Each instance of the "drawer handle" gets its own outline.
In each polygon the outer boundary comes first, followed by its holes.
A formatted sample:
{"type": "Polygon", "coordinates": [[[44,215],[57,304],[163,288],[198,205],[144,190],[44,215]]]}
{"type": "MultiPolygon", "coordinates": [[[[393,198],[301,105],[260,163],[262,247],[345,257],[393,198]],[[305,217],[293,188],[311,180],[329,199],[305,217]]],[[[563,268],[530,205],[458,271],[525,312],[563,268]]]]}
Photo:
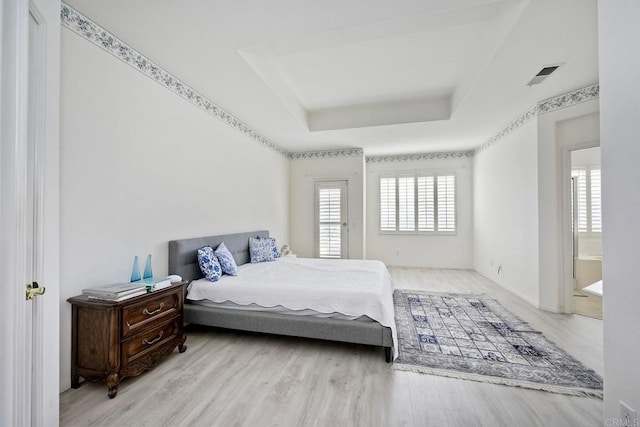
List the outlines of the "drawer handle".
{"type": "Polygon", "coordinates": [[[163,335],[163,331],[160,331],[158,337],[150,341],[148,341],[145,337],[142,342],[147,345],[151,345],[157,342],[162,339],[163,335]]]}
{"type": "Polygon", "coordinates": [[[159,312],[163,309],[164,305],[164,303],[160,303],[159,307],[155,310],[150,312],[146,307],[143,311],[143,314],[147,315],[151,315],[155,314],[159,312]]]}

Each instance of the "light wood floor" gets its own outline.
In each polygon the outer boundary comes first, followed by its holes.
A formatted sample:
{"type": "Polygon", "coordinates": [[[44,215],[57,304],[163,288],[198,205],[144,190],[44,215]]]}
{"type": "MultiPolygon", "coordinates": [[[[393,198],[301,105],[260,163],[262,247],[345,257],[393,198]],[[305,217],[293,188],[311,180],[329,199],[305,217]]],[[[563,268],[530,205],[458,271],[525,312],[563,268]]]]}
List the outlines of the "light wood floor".
{"type": "MultiPolygon", "coordinates": [[[[408,426],[602,426],[602,401],[595,398],[575,397],[512,387],[393,370],[385,361],[382,349],[358,345],[196,328],[188,333],[188,349],[183,355],[175,352],[155,368],[139,377],[124,380],[115,399],[108,399],[105,385],[86,384],[60,394],[60,426],[408,426]]],[[[394,288],[399,288],[468,293],[489,293],[521,318],[601,375],[603,370],[602,321],[588,317],[560,315],[539,311],[473,271],[464,270],[398,268],[391,267],[394,288]]]]}

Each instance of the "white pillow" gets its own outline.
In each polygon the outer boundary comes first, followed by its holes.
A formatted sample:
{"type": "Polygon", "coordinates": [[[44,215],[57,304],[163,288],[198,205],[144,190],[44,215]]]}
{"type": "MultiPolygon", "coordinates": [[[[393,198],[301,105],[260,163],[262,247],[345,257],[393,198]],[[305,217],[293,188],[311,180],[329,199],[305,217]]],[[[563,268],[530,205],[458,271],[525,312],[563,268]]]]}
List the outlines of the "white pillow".
{"type": "Polygon", "coordinates": [[[233,256],[224,243],[225,242],[221,242],[218,246],[214,252],[218,260],[221,267],[223,273],[234,276],[237,276],[238,268],[233,256]]]}

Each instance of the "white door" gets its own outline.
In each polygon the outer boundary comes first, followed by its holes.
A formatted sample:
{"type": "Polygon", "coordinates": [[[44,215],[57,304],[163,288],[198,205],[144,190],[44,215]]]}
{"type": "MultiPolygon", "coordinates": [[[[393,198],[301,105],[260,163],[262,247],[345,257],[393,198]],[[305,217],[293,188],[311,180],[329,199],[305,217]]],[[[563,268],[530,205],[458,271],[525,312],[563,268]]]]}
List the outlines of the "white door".
{"type": "Polygon", "coordinates": [[[0,108],[2,145],[0,152],[0,200],[2,211],[0,218],[0,269],[3,273],[0,323],[4,348],[0,376],[0,425],[58,425],[59,322],[58,313],[58,187],[57,183],[58,105],[57,84],[58,78],[59,6],[52,2],[46,5],[46,14],[55,26],[52,33],[36,4],[40,1],[8,0],[2,3],[2,65],[0,69],[2,100],[0,108]],[[50,281],[54,288],[46,295],[27,300],[26,285],[39,282],[40,289],[50,281]],[[45,152],[45,144],[50,150],[49,156],[45,152]],[[49,181],[45,191],[45,176],[49,181]],[[50,56],[47,49],[53,49],[50,56]]]}
{"type": "Polygon", "coordinates": [[[316,181],[315,186],[315,256],[319,258],[348,258],[348,223],[347,206],[348,184],[346,180],[334,181],[316,181]]]}

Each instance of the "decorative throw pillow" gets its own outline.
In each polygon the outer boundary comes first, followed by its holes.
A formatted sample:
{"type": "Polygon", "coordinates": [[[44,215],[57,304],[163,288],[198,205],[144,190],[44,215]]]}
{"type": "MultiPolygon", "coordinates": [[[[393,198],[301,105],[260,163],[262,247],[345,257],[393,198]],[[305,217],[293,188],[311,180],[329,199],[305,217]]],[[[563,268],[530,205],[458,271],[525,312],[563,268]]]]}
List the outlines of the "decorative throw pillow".
{"type": "Polygon", "coordinates": [[[201,270],[206,279],[210,281],[215,282],[219,280],[222,274],[221,266],[220,265],[218,259],[214,253],[213,249],[209,246],[205,246],[205,247],[198,249],[198,262],[201,270]]]}
{"type": "Polygon", "coordinates": [[[223,273],[234,276],[237,276],[238,268],[233,256],[224,243],[225,242],[221,242],[216,249],[214,253],[218,260],[221,267],[223,273]]]}
{"type": "Polygon", "coordinates": [[[272,237],[266,238],[270,240],[271,248],[271,249],[274,255],[274,258],[279,258],[281,255],[280,251],[277,244],[276,239],[272,237]]]}
{"type": "MultiPolygon", "coordinates": [[[[274,250],[274,245],[270,238],[264,238],[258,237],[254,238],[250,237],[249,240],[249,247],[251,263],[256,263],[268,261],[272,261],[276,258],[274,250]]],[[[277,246],[275,249],[277,250],[277,246]]]]}

